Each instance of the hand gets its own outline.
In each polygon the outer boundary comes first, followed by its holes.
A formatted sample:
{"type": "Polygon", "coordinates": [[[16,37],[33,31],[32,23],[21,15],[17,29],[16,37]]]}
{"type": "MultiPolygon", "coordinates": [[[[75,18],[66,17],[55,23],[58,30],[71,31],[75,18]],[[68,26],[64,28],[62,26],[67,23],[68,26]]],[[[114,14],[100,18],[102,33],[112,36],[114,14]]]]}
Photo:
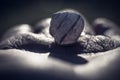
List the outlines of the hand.
{"type": "MultiPolygon", "coordinates": [[[[31,26],[25,24],[23,25],[18,26],[11,29],[4,35],[0,45],[1,50],[0,51],[0,63],[1,61],[0,68],[0,77],[2,80],[5,79],[12,79],[29,80],[27,79],[33,80],[37,79],[50,80],[54,80],[52,79],[59,80],[88,80],[103,80],[112,79],[112,80],[120,78],[119,76],[120,72],[119,73],[119,68],[120,62],[119,64],[120,58],[119,60],[120,55],[119,50],[120,52],[119,43],[119,35],[118,33],[117,38],[113,39],[112,36],[107,37],[107,35],[102,35],[99,37],[98,35],[82,35],[77,44],[66,46],[60,46],[54,43],[54,39],[49,34],[49,22],[50,18],[45,20],[40,22],[39,26],[35,27],[29,27],[31,26]],[[87,43],[87,46],[85,43],[85,39],[91,41],[87,43]],[[105,40],[109,41],[107,42],[101,42],[105,40]],[[101,44],[105,43],[107,46],[101,44]],[[98,46],[96,48],[95,44],[96,45],[98,46]],[[92,38],[90,37],[93,36],[92,38]],[[101,36],[102,36],[102,40],[101,37],[101,36]]],[[[97,27],[98,26],[94,25],[95,29],[92,30],[96,33],[96,29],[97,27]]],[[[110,24],[107,22],[105,23],[100,23],[105,25],[110,24]]],[[[116,29],[112,28],[113,32],[116,29]]],[[[104,31],[103,33],[105,33],[109,30],[104,31]]],[[[103,25],[99,27],[104,27],[104,25],[103,25]]],[[[95,24],[101,24],[99,23],[95,22],[97,23],[95,24]]]]}

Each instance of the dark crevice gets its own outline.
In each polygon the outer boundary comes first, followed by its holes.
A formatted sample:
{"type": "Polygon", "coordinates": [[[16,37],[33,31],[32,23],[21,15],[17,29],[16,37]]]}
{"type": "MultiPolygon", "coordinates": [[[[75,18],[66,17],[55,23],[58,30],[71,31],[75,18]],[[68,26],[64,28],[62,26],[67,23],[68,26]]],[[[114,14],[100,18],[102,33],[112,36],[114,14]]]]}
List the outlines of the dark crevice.
{"type": "Polygon", "coordinates": [[[50,48],[49,49],[49,45],[36,44],[32,43],[33,44],[25,44],[15,47],[16,49],[20,49],[28,51],[35,52],[44,53],[49,52],[50,48]]]}
{"type": "Polygon", "coordinates": [[[80,45],[77,44],[77,43],[73,43],[75,44],[63,46],[56,44],[52,44],[51,46],[50,53],[49,57],[52,57],[63,60],[67,62],[69,62],[73,64],[86,64],[88,61],[85,59],[81,57],[77,56],[78,52],[81,50],[82,52],[82,46],[80,50],[80,45]]]}

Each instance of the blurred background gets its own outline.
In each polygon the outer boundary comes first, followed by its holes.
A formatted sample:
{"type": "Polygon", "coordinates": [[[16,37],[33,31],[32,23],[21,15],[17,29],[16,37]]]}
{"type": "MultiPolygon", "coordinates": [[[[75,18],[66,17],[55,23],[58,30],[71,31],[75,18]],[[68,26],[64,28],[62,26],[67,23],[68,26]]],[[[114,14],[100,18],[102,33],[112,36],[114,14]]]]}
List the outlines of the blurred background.
{"type": "Polygon", "coordinates": [[[49,17],[55,12],[63,9],[70,8],[75,9],[82,13],[88,20],[91,24],[93,20],[99,17],[104,17],[112,20],[118,24],[119,26],[120,24],[120,8],[119,10],[120,6],[119,0],[0,0],[0,37],[2,36],[7,29],[16,25],[26,23],[33,25],[39,21],[40,20],[49,17]]]}

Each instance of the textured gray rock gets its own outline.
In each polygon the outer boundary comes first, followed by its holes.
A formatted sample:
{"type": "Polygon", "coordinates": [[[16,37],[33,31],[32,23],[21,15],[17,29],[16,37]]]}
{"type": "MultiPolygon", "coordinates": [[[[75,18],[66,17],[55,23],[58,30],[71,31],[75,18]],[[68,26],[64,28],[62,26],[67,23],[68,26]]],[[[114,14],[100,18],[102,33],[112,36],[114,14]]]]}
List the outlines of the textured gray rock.
{"type": "Polygon", "coordinates": [[[65,45],[75,43],[83,30],[84,26],[84,22],[83,18],[80,14],[79,12],[72,10],[65,10],[57,12],[54,14],[53,15],[51,19],[50,29],[50,33],[54,38],[56,42],[57,43],[61,45],[65,45]]]}

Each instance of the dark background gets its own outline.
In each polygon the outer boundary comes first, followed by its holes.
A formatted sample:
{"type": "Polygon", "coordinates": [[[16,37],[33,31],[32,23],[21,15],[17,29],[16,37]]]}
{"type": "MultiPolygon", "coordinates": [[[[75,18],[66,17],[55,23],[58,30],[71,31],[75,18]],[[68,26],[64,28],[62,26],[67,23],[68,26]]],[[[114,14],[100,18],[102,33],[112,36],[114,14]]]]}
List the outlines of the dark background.
{"type": "Polygon", "coordinates": [[[53,13],[62,9],[68,8],[72,8],[77,10],[81,12],[87,18],[90,23],[92,23],[93,20],[98,17],[104,17],[112,20],[118,24],[119,26],[120,24],[120,2],[116,0],[59,0],[61,1],[55,0],[0,0],[0,36],[9,28],[19,24],[26,23],[34,25],[35,23],[41,19],[48,17],[50,17],[52,14],[53,13]]]}

